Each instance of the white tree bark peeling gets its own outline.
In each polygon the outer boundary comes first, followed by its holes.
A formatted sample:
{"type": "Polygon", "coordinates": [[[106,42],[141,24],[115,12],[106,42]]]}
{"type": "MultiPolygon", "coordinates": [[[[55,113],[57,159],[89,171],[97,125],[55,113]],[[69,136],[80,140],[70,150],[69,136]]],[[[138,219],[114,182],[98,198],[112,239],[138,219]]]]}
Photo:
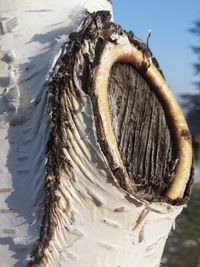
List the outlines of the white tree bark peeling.
{"type": "MultiPolygon", "coordinates": [[[[0,240],[0,254],[2,266],[29,266],[110,267],[158,267],[166,240],[177,215],[182,211],[184,205],[174,205],[167,203],[165,199],[154,202],[147,201],[144,196],[131,192],[122,186],[117,179],[99,138],[94,103],[91,96],[91,92],[99,64],[94,60],[103,51],[97,49],[97,41],[110,39],[113,44],[119,37],[115,31],[107,39],[103,20],[108,21],[109,14],[89,15],[82,26],[70,36],[68,43],[64,44],[68,39],[68,35],[83,17],[83,12],[77,19],[77,14],[68,20],[73,8],[79,7],[78,12],[84,7],[91,11],[101,9],[110,9],[110,3],[106,1],[93,1],[66,3],[62,0],[54,2],[49,1],[20,1],[0,3],[1,29],[0,49],[1,53],[0,69],[1,111],[1,123],[0,144],[2,148],[0,168],[2,175],[0,190],[1,205],[0,212],[1,227],[0,240]],[[93,32],[97,38],[91,41],[93,32]],[[71,21],[76,17],[75,24],[71,21]],[[83,29],[86,37],[83,38],[83,29]],[[60,41],[55,41],[57,37],[60,41]]],[[[125,36],[124,40],[129,41],[125,33],[120,28],[121,34],[125,36]]]]}
{"type": "MultiPolygon", "coordinates": [[[[46,197],[46,211],[50,209],[48,216],[43,221],[44,228],[37,246],[33,254],[33,264],[43,264],[49,266],[55,266],[58,262],[60,266],[120,266],[159,266],[161,257],[166,239],[177,215],[181,212],[183,206],[174,206],[160,201],[153,203],[146,200],[142,194],[131,193],[123,187],[123,182],[118,184],[117,178],[111,165],[115,166],[115,161],[109,160],[106,152],[101,145],[110,134],[105,135],[104,139],[98,135],[102,125],[97,126],[98,113],[93,112],[97,106],[94,101],[95,97],[92,92],[98,67],[98,60],[101,56],[102,51],[101,46],[103,41],[112,40],[116,37],[115,26],[108,22],[109,16],[107,12],[89,15],[77,32],[72,34],[68,43],[62,48],[62,52],[57,62],[51,80],[50,87],[54,98],[50,108],[52,124],[50,134],[46,183],[50,185],[46,197]],[[52,225],[48,225],[50,220],[52,225]]],[[[128,38],[124,37],[124,41],[129,42],[128,38]]],[[[105,105],[100,106],[106,109],[105,105]]],[[[121,32],[122,36],[126,34],[121,32]]]]}
{"type": "Polygon", "coordinates": [[[0,212],[0,250],[1,266],[27,266],[34,242],[39,238],[41,221],[43,214],[43,204],[44,192],[43,188],[46,159],[45,154],[48,135],[48,119],[47,110],[49,103],[48,88],[44,85],[48,79],[53,65],[56,61],[60,47],[67,39],[68,34],[75,29],[83,18],[85,9],[92,11],[100,9],[111,9],[111,5],[106,1],[62,1],[45,0],[41,1],[10,1],[0,1],[0,148],[0,197],[1,201],[0,212]]]}
{"type": "Polygon", "coordinates": [[[62,173],[60,177],[60,184],[56,194],[60,198],[56,207],[55,216],[56,228],[49,245],[45,251],[47,266],[56,266],[59,262],[59,266],[68,266],[72,267],[83,266],[107,267],[118,266],[126,267],[133,266],[140,266],[144,267],[149,266],[155,267],[159,266],[161,257],[166,239],[177,215],[181,212],[183,206],[175,207],[165,203],[149,203],[138,199],[124,192],[111,183],[109,183],[112,174],[99,146],[96,141],[95,128],[93,117],[92,107],[87,95],[81,93],[78,99],[67,97],[68,104],[73,115],[69,122],[71,126],[72,130],[68,130],[65,137],[70,146],[70,150],[65,152],[72,165],[72,172],[62,173]]]}

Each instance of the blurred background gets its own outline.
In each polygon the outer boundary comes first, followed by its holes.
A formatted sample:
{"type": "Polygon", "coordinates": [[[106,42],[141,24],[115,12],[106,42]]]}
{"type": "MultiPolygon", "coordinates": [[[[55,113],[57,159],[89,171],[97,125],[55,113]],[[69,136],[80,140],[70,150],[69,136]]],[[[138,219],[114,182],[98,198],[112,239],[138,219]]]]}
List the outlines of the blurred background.
{"type": "Polygon", "coordinates": [[[162,261],[161,266],[166,267],[200,267],[200,0],[170,0],[166,1],[156,0],[151,1],[147,0],[134,1],[132,0],[113,0],[113,10],[115,22],[119,24],[128,31],[131,31],[146,43],[148,31],[151,30],[150,47],[154,55],[157,59],[164,73],[166,79],[176,97],[184,112],[193,137],[193,143],[196,169],[195,174],[195,182],[191,199],[188,206],[178,218],[176,222],[176,227],[171,233],[166,246],[162,261]]]}

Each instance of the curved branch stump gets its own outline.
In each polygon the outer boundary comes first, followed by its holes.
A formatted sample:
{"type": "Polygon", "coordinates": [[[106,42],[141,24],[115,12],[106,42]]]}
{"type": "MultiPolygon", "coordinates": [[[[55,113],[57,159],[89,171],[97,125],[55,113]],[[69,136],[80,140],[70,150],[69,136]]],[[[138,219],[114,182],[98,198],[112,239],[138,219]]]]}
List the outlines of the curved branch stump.
{"type": "Polygon", "coordinates": [[[147,46],[132,34],[126,32],[110,21],[110,13],[102,11],[88,15],[76,32],[70,34],[69,40],[62,48],[48,84],[52,99],[49,109],[50,119],[50,132],[46,155],[47,159],[45,185],[45,208],[40,237],[33,251],[30,266],[64,266],[76,267],[81,266],[109,266],[143,266],[155,267],[159,265],[165,242],[174,221],[188,199],[192,180],[192,154],[191,139],[185,119],[158,66],[147,46]]]}

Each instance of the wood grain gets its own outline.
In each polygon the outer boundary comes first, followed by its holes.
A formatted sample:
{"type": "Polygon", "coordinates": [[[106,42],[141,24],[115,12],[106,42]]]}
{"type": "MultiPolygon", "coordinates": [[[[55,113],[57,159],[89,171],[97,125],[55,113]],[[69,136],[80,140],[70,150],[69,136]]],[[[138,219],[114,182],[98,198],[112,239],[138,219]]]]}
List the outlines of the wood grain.
{"type": "Polygon", "coordinates": [[[109,88],[109,104],[112,123],[113,128],[124,164],[131,179],[137,187],[138,191],[144,191],[145,194],[162,195],[165,191],[170,181],[173,174],[173,168],[175,160],[175,150],[167,121],[165,112],[160,101],[144,79],[131,64],[116,63],[112,68],[110,75],[109,88]]]}

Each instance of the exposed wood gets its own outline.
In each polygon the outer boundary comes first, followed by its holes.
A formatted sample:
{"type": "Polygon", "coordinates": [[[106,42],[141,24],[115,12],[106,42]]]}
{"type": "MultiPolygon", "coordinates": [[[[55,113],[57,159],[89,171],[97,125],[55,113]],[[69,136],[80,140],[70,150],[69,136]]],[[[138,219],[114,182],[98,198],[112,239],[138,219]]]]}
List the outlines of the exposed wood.
{"type": "MultiPolygon", "coordinates": [[[[3,166],[9,165],[9,169],[4,168],[4,175],[9,181],[0,189],[1,197],[7,199],[7,195],[13,200],[1,208],[0,217],[6,216],[8,223],[3,225],[1,251],[4,262],[9,261],[8,265],[52,266],[95,267],[131,266],[152,267],[159,266],[166,239],[175,219],[189,198],[192,180],[191,167],[191,150],[190,137],[185,121],[179,108],[168,88],[157,63],[146,45],[130,33],[126,33],[123,29],[110,21],[112,15],[107,11],[88,13],[78,30],[56,42],[55,38],[76,28],[75,24],[66,29],[66,25],[73,20],[73,16],[63,24],[66,8],[69,16],[73,11],[74,3],[59,0],[60,5],[56,2],[48,1],[40,7],[37,1],[29,1],[32,5],[27,7],[27,0],[7,0],[6,5],[0,3],[6,14],[15,14],[19,20],[2,18],[1,22],[4,48],[7,43],[5,31],[10,32],[17,44],[15,53],[9,53],[4,49],[1,68],[12,80],[7,89],[2,91],[1,100],[4,105],[1,111],[4,128],[1,133],[3,150],[8,153],[1,158],[3,166]],[[134,102],[133,112],[127,113],[128,119],[115,110],[115,102],[120,110],[125,106],[129,110],[134,102]],[[20,21],[21,29],[25,37],[20,39],[15,30],[20,31],[20,27],[16,27],[16,21],[20,21]],[[30,20],[30,16],[35,19],[43,14],[45,25],[41,19],[36,25],[30,20]],[[117,98],[123,95],[130,96],[119,104],[117,98]],[[52,7],[57,11],[56,19],[51,19],[52,7]],[[137,104],[133,99],[136,92],[140,96],[137,104]],[[161,127],[165,129],[164,134],[165,141],[162,138],[161,127]],[[119,124],[123,119],[126,124],[124,128],[119,124]],[[170,180],[181,183],[171,186],[170,180]],[[135,117],[138,125],[130,124],[135,117]],[[137,88],[133,85],[137,78],[139,82],[137,88]],[[180,161],[174,170],[177,156],[180,161]],[[167,155],[167,159],[162,160],[161,154],[167,155]],[[19,219],[23,218],[26,223],[19,223],[19,219]],[[25,61],[32,58],[34,52],[33,62],[25,61]],[[126,82],[125,74],[131,78],[126,82]],[[171,193],[171,187],[178,189],[171,193]],[[17,69],[9,68],[9,63],[17,69]],[[151,113],[144,115],[151,108],[151,113]],[[187,152],[183,158],[183,150],[187,152]],[[131,146],[136,148],[131,152],[131,146]]],[[[93,10],[110,7],[109,1],[105,0],[96,2],[86,1],[86,8],[93,10]]],[[[76,23],[82,19],[84,12],[77,16],[82,7],[75,12],[76,23]]],[[[3,87],[8,79],[1,79],[3,87]]]]}
{"type": "Polygon", "coordinates": [[[97,57],[100,63],[98,67],[94,72],[94,76],[96,77],[92,100],[93,101],[97,125],[98,131],[98,135],[102,149],[106,155],[112,170],[120,185],[126,190],[130,192],[133,191],[133,184],[131,185],[128,176],[121,159],[116,140],[116,138],[113,132],[109,109],[108,96],[108,81],[111,68],[117,62],[131,63],[140,73],[146,79],[160,99],[167,115],[174,141],[172,142],[176,143],[176,154],[178,161],[176,166],[175,175],[165,195],[170,200],[176,201],[179,197],[181,199],[185,194],[185,190],[190,179],[192,161],[193,155],[191,141],[191,136],[186,121],[180,108],[175,98],[165,80],[155,60],[152,60],[152,55],[147,46],[132,35],[124,33],[117,29],[119,35],[116,42],[116,35],[111,41],[102,43],[104,48],[101,55],[97,57]]]}
{"type": "Polygon", "coordinates": [[[169,186],[175,170],[174,166],[176,161],[176,149],[172,138],[167,120],[167,116],[162,106],[162,100],[159,99],[144,79],[131,64],[116,63],[112,68],[110,76],[109,93],[108,91],[110,111],[113,128],[124,164],[131,179],[141,193],[158,196],[163,195],[169,186]]]}
{"type": "MultiPolygon", "coordinates": [[[[118,38],[124,38],[129,46],[133,45],[147,54],[151,54],[141,41],[125,33],[121,28],[110,22],[110,16],[108,12],[100,12],[89,14],[77,32],[70,35],[69,42],[64,45],[54,68],[49,85],[52,95],[52,100],[49,111],[51,120],[50,131],[47,153],[47,173],[45,181],[45,214],[42,225],[40,238],[33,251],[31,264],[54,266],[61,259],[61,266],[68,264],[73,267],[80,266],[124,265],[128,267],[134,262],[137,266],[158,266],[166,239],[175,218],[181,211],[183,206],[179,205],[187,201],[189,190],[180,201],[167,199],[163,194],[170,185],[169,177],[161,177],[160,175],[172,172],[173,168],[167,160],[163,162],[159,152],[155,154],[157,164],[163,166],[162,171],[156,166],[153,171],[160,172],[159,180],[160,186],[155,187],[155,182],[149,174],[145,177],[147,185],[142,190],[135,191],[139,179],[131,180],[124,165],[117,147],[116,135],[111,135],[104,126],[109,124],[110,111],[108,105],[104,105],[106,94],[103,87],[98,87],[101,67],[102,54],[107,43],[114,45],[118,43],[118,38]],[[94,253],[89,257],[85,250],[86,249],[94,253]],[[105,234],[109,225],[109,236],[105,234]],[[147,201],[150,199],[157,202],[153,203],[147,201]],[[159,229],[166,229],[162,234],[159,229]],[[113,140],[114,148],[110,146],[113,140]],[[133,43],[128,42],[132,37],[133,43]],[[156,234],[151,231],[157,230],[156,234]]],[[[157,132],[153,132],[155,148],[169,155],[169,161],[174,161],[173,154],[174,147],[162,104],[151,91],[143,79],[142,82],[145,92],[151,98],[150,107],[154,102],[160,119],[153,122],[157,132]],[[166,144],[162,151],[156,137],[162,136],[160,129],[161,125],[165,128],[166,144]]],[[[136,74],[132,67],[127,70],[126,66],[117,79],[121,79],[123,71],[131,72],[132,80],[136,76],[141,79],[141,74],[136,74]]],[[[111,78],[110,88],[111,89],[116,69],[109,74],[111,78]]],[[[136,141],[141,142],[143,138],[143,130],[136,141]]],[[[114,101],[113,94],[109,93],[110,102],[114,101]]],[[[148,61],[143,70],[147,73],[148,61]]],[[[137,155],[140,159],[141,155],[138,148],[137,155]]],[[[123,155],[123,145],[120,153],[123,155]]]]}

